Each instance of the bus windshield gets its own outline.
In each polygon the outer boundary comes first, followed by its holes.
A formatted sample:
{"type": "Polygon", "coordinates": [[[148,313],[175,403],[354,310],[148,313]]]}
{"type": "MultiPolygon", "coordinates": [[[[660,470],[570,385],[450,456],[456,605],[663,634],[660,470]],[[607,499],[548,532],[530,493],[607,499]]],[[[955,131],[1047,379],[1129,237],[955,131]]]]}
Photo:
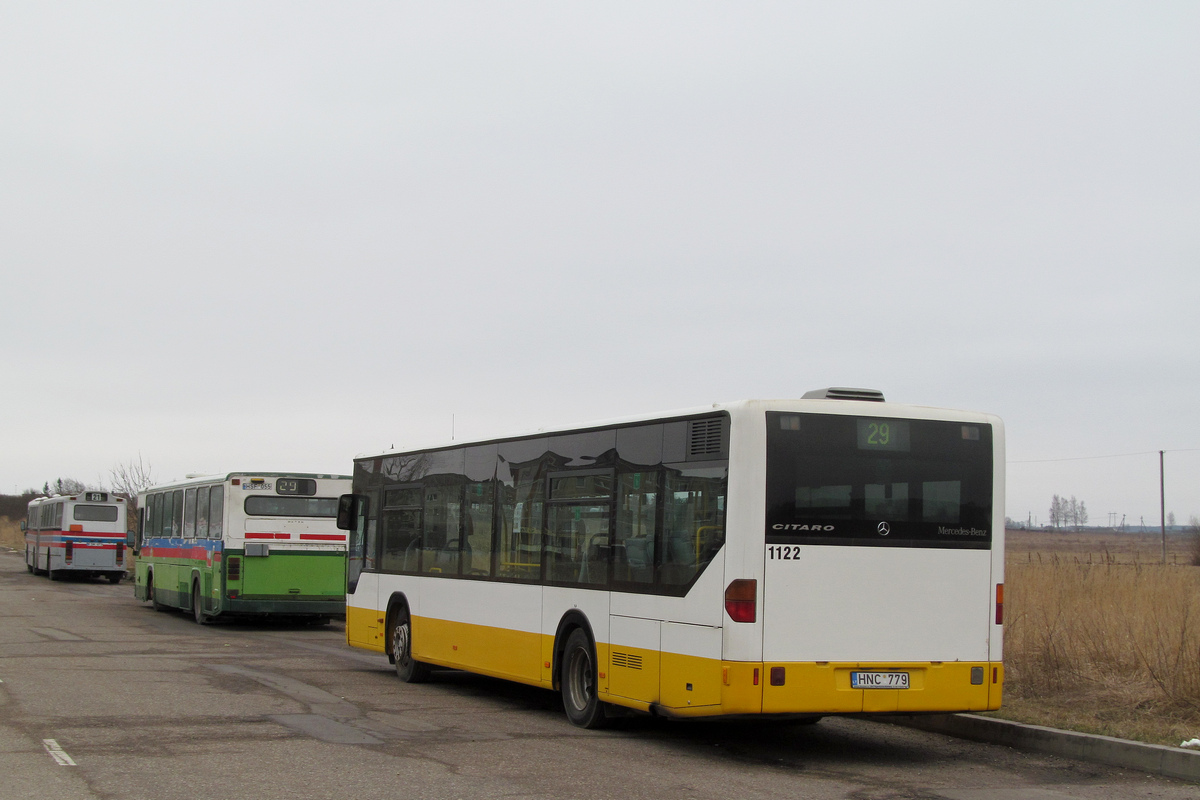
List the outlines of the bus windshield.
{"type": "Polygon", "coordinates": [[[992,477],[992,428],[988,424],[816,414],[767,412],[767,493],[766,536],[768,543],[778,543],[987,549],[991,545],[992,477]]]}

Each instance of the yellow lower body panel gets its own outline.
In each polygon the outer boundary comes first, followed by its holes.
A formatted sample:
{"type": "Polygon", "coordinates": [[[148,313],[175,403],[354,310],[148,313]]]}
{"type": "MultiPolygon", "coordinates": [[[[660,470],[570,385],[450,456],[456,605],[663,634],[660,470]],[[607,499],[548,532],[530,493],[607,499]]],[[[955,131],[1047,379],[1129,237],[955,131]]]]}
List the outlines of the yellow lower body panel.
{"type": "Polygon", "coordinates": [[[386,652],[383,613],[374,609],[347,606],[346,613],[346,637],[348,645],[381,652],[386,652]]]}
{"type": "MultiPolygon", "coordinates": [[[[1001,705],[1004,670],[1000,662],[741,662],[716,660],[596,642],[597,678],[600,700],[621,706],[678,717],[763,714],[909,713],[995,710],[1001,705]],[[907,672],[908,689],[863,689],[850,686],[853,671],[907,672]]],[[[413,617],[414,656],[421,661],[550,688],[553,684],[554,636],[420,617],[413,617]]],[[[385,653],[385,634],[381,611],[348,607],[347,612],[347,642],[352,645],[385,653]]]]}

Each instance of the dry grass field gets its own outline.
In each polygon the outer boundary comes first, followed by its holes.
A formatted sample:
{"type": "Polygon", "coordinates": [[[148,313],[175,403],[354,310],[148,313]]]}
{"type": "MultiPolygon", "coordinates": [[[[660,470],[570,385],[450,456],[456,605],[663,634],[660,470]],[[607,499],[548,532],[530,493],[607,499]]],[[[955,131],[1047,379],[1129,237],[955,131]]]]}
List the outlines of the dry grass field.
{"type": "Polygon", "coordinates": [[[1161,538],[1154,534],[1008,532],[1005,587],[1005,647],[1006,681],[1004,706],[998,716],[1026,722],[1176,746],[1183,740],[1200,736],[1200,567],[1190,565],[1194,544],[1190,537],[1168,537],[1167,564],[1163,565],[1161,538]]]}
{"type": "Polygon", "coordinates": [[[24,535],[19,526],[19,521],[15,521],[11,520],[6,517],[0,517],[0,546],[10,547],[23,552],[25,547],[24,540],[24,535]]]}

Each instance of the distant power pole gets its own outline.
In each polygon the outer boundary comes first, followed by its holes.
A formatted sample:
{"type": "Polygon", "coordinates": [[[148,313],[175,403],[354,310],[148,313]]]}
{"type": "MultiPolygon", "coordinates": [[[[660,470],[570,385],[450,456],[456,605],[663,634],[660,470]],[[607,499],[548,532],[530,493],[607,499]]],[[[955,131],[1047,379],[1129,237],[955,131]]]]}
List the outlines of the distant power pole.
{"type": "Polygon", "coordinates": [[[1166,555],[1166,538],[1165,515],[1165,492],[1164,469],[1164,451],[1160,450],[1160,512],[1162,543],[1162,558],[1164,566],[1167,562],[1166,555]]]}

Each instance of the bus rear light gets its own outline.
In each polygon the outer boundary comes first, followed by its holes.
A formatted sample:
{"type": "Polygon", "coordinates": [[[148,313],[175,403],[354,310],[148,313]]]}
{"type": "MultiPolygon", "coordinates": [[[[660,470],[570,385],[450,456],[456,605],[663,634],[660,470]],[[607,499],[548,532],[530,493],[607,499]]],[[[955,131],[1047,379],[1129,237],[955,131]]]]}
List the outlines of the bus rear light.
{"type": "Polygon", "coordinates": [[[736,579],[729,584],[725,591],[725,608],[730,618],[735,622],[756,623],[756,607],[757,581],[753,579],[736,579]]]}
{"type": "Polygon", "coordinates": [[[65,546],[65,560],[68,565],[72,562],[73,554],[73,542],[67,542],[65,546]]]}
{"type": "Polygon", "coordinates": [[[84,527],[80,524],[72,524],[68,527],[70,532],[82,532],[84,527]]]}
{"type": "Polygon", "coordinates": [[[1004,591],[1004,584],[996,584],[996,601],[995,624],[999,625],[1003,625],[1004,591]]]}
{"type": "Polygon", "coordinates": [[[226,563],[227,567],[227,580],[234,581],[240,580],[240,574],[241,558],[236,556],[227,557],[226,563]]]}
{"type": "Polygon", "coordinates": [[[775,686],[781,686],[785,685],[786,677],[786,667],[771,667],[770,674],[770,685],[775,686]]]}
{"type": "Polygon", "coordinates": [[[753,671],[753,685],[758,686],[760,681],[760,669],[756,667],[753,671]]]}

